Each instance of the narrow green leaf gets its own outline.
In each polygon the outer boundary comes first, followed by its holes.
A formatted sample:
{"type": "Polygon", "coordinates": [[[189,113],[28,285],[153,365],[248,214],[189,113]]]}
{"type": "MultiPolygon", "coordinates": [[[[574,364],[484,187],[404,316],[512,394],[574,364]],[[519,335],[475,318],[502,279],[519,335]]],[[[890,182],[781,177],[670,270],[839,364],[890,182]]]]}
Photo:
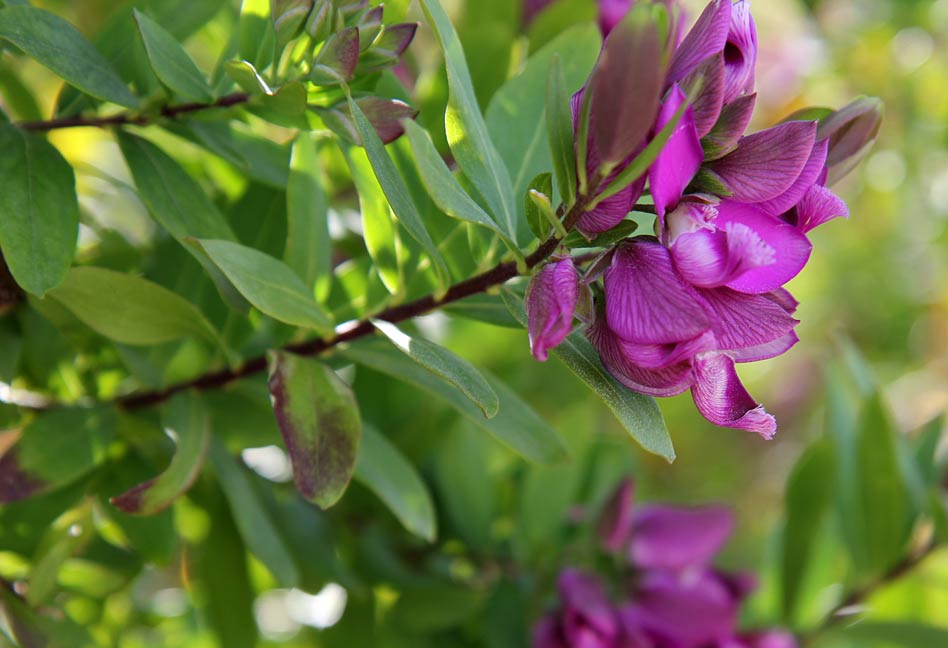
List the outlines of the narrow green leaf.
{"type": "Polygon", "coordinates": [[[224,68],[227,75],[243,90],[253,95],[272,95],[273,91],[268,84],[249,61],[242,60],[240,61],[229,61],[225,63],[224,68]]]}
{"type": "Polygon", "coordinates": [[[870,571],[876,575],[883,573],[901,558],[912,527],[913,515],[908,487],[900,467],[898,455],[899,436],[888,416],[880,394],[876,393],[865,404],[859,420],[856,444],[857,461],[860,486],[859,495],[865,525],[862,535],[862,541],[866,546],[870,571]]]}
{"type": "Polygon", "coordinates": [[[420,217],[420,211],[414,202],[404,180],[398,171],[376,132],[356,102],[349,96],[349,106],[356,128],[378,181],[393,211],[400,223],[422,247],[433,263],[442,286],[447,287],[449,275],[446,265],[420,217]]]}
{"type": "Polygon", "coordinates": [[[485,227],[501,237],[510,249],[518,255],[523,256],[516,244],[497,224],[461,187],[438,152],[428,132],[412,120],[403,120],[403,125],[415,158],[416,165],[423,184],[437,207],[450,217],[485,227]]]}
{"type": "Polygon", "coordinates": [[[248,473],[227,450],[222,441],[212,437],[210,445],[209,456],[231,509],[236,525],[248,547],[270,571],[282,587],[295,587],[299,582],[298,567],[283,538],[273,523],[250,482],[248,473]]]}
{"type": "Polygon", "coordinates": [[[432,543],[436,538],[436,521],[433,501],[425,483],[415,469],[389,440],[373,427],[365,425],[363,431],[354,477],[373,491],[389,508],[407,530],[432,543]]]}
{"type": "Polygon", "coordinates": [[[427,340],[407,335],[394,324],[380,320],[372,320],[373,325],[400,350],[419,364],[455,387],[482,410],[485,417],[491,418],[497,414],[499,404],[497,395],[477,369],[465,360],[448,350],[427,340]]]}
{"type": "Polygon", "coordinates": [[[26,600],[32,607],[37,608],[45,604],[56,592],[58,578],[65,562],[71,558],[83,545],[87,544],[95,533],[89,508],[67,512],[54,523],[47,531],[32,557],[33,563],[29,579],[29,587],[26,594],[26,600]]]}
{"type": "Polygon", "coordinates": [[[61,283],[73,260],[78,235],[79,213],[73,170],[57,150],[43,138],[9,125],[0,125],[0,247],[10,271],[19,286],[28,292],[41,297],[48,291],[61,283]]]}
{"type": "Polygon", "coordinates": [[[96,98],[131,108],[138,107],[139,101],[130,91],[105,58],[69,23],[55,14],[29,6],[14,6],[0,10],[0,38],[12,43],[75,87],[96,98]]]}
{"type": "Polygon", "coordinates": [[[152,143],[142,138],[120,131],[117,136],[119,144],[142,200],[153,217],[175,238],[182,239],[186,237],[233,240],[234,236],[226,220],[196,181],[173,159],[152,143]]]}
{"type": "Polygon", "coordinates": [[[445,400],[469,420],[527,459],[539,463],[557,463],[568,458],[568,451],[560,435],[514,392],[487,372],[482,372],[488,383],[497,395],[500,405],[497,415],[489,420],[484,417],[482,411],[456,389],[409,359],[402,353],[383,341],[369,339],[349,346],[342,354],[352,361],[366,366],[423,389],[445,400]]]}
{"type": "Polygon", "coordinates": [[[47,299],[51,299],[70,310],[75,316],[95,331],[117,342],[134,345],[154,345],[190,336],[201,337],[215,343],[219,341],[216,333],[204,316],[195,306],[176,294],[146,279],[102,268],[90,267],[75,267],[70,270],[62,284],[47,295],[47,299]]]}
{"type": "Polygon", "coordinates": [[[44,115],[30,87],[22,82],[20,71],[3,65],[0,69],[0,93],[4,100],[4,109],[19,120],[42,120],[44,115]]]}
{"type": "Polygon", "coordinates": [[[833,498],[835,474],[835,459],[833,446],[828,440],[820,439],[808,448],[798,461],[788,481],[785,497],[785,511],[786,519],[782,537],[781,556],[782,611],[784,621],[792,626],[814,544],[818,537],[825,514],[833,498]]]}
{"type": "Polygon", "coordinates": [[[302,279],[307,288],[315,290],[316,297],[321,300],[328,296],[330,285],[332,243],[330,238],[328,222],[328,200],[321,181],[321,166],[314,140],[309,133],[299,133],[293,145],[290,166],[290,175],[287,187],[287,240],[283,259],[302,279]]]}
{"type": "Polygon", "coordinates": [[[311,291],[306,288],[302,281],[286,264],[258,250],[229,241],[200,239],[197,243],[247,300],[262,313],[291,325],[308,327],[325,334],[332,331],[332,325],[327,315],[316,302],[311,291]]]}
{"type": "Polygon", "coordinates": [[[461,169],[487,201],[494,216],[502,227],[512,239],[516,240],[518,230],[513,186],[507,169],[488,132],[487,126],[480,111],[461,43],[439,0],[420,0],[423,10],[445,53],[450,99],[445,118],[446,131],[450,147],[461,169]]]}
{"type": "Polygon", "coordinates": [[[196,393],[187,392],[171,400],[162,413],[162,427],[173,434],[176,447],[176,451],[168,468],[156,477],[137,485],[126,492],[111,499],[111,503],[124,512],[142,515],[152,515],[165,509],[190,488],[199,474],[204,462],[210,439],[210,420],[205,406],[196,393]]]}
{"type": "Polygon", "coordinates": [[[527,198],[535,207],[543,219],[548,225],[552,226],[561,239],[565,239],[568,235],[564,225],[554,210],[552,204],[548,195],[535,189],[530,189],[527,193],[527,198]]]}
{"type": "Polygon", "coordinates": [[[561,200],[568,207],[574,203],[576,186],[576,166],[573,129],[569,94],[558,54],[554,54],[550,66],[547,83],[546,114],[547,138],[561,200]]]}
{"type": "Polygon", "coordinates": [[[366,248],[377,272],[386,290],[393,295],[402,295],[405,289],[399,249],[401,243],[391,210],[382,189],[372,171],[370,163],[363,150],[355,148],[344,151],[359,198],[363,235],[366,248]]]}
{"type": "Polygon", "coordinates": [[[948,629],[913,622],[883,621],[863,621],[851,625],[842,631],[832,635],[845,638],[858,643],[852,645],[865,646],[877,646],[909,648],[934,648],[940,646],[948,646],[948,629]]]}
{"type": "MultiPolygon", "coordinates": [[[[567,337],[563,343],[551,350],[551,354],[561,361],[591,389],[599,395],[633,439],[646,450],[662,457],[671,463],[675,458],[675,452],[661,412],[654,398],[633,392],[616,381],[604,368],[595,349],[581,333],[577,332],[567,337]]],[[[522,298],[505,289],[501,293],[512,314],[525,326],[527,321],[522,298]]]]}
{"type": "Polygon", "coordinates": [[[354,471],[362,428],[358,406],[350,388],[327,366],[317,361],[282,352],[270,352],[269,357],[269,384],[274,410],[292,465],[297,488],[304,497],[322,508],[329,508],[341,498],[347,487],[354,471]]]}
{"type": "MultiPolygon", "coordinates": [[[[486,112],[486,121],[490,135],[506,165],[512,179],[515,196],[522,196],[526,191],[529,181],[540,173],[557,169],[557,158],[548,139],[551,116],[545,114],[547,105],[551,100],[548,96],[554,88],[549,88],[555,58],[558,62],[562,85],[555,89],[559,94],[555,116],[558,120],[560,150],[559,156],[574,157],[574,140],[568,93],[582,87],[600,51],[602,41],[599,30],[592,22],[572,26],[530,57],[521,72],[502,86],[493,97],[486,112]]],[[[556,180],[562,193],[565,188],[558,170],[556,180]]],[[[574,181],[571,186],[575,191],[575,161],[572,165],[574,181]]]]}
{"type": "Polygon", "coordinates": [[[548,220],[540,211],[539,207],[531,198],[530,191],[536,191],[546,196],[551,196],[553,187],[552,178],[552,174],[548,172],[544,172],[533,178],[528,187],[528,192],[524,199],[526,220],[529,227],[535,236],[541,240],[545,240],[550,232],[551,223],[548,220]]]}
{"type": "Polygon", "coordinates": [[[109,411],[88,409],[72,409],[47,412],[38,416],[24,428],[16,445],[0,456],[0,473],[5,477],[0,482],[0,503],[7,503],[41,494],[70,483],[86,474],[107,459],[108,446],[114,436],[114,421],[109,411]]]}
{"type": "Polygon", "coordinates": [[[240,58],[250,61],[258,70],[264,70],[275,59],[276,37],[273,23],[270,17],[270,0],[242,0],[238,30],[238,50],[240,58]]]}
{"type": "Polygon", "coordinates": [[[498,512],[498,480],[490,479],[489,467],[496,450],[491,439],[487,438],[481,431],[468,424],[458,424],[447,430],[434,459],[434,474],[438,491],[438,499],[442,504],[446,519],[445,526],[456,532],[468,547],[481,554],[488,554],[491,548],[493,524],[498,512]]]}
{"type": "Polygon", "coordinates": [[[214,98],[206,79],[191,57],[170,33],[145,14],[133,9],[133,14],[144,43],[150,64],[157,77],[176,94],[184,99],[196,102],[209,102],[214,98]]]}

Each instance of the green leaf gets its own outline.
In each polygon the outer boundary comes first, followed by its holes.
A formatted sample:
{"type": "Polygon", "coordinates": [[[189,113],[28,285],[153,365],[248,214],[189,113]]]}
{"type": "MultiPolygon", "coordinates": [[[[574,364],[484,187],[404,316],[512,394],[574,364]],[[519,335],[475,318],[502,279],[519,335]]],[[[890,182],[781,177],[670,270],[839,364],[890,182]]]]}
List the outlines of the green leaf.
{"type": "Polygon", "coordinates": [[[142,138],[120,131],[117,136],[119,144],[142,200],[152,215],[171,235],[180,240],[186,237],[233,240],[234,236],[226,220],[196,181],[173,159],[152,143],[142,138]]]}
{"type": "Polygon", "coordinates": [[[304,497],[322,508],[329,508],[341,498],[347,487],[354,471],[362,428],[358,406],[350,388],[327,366],[317,361],[283,352],[270,352],[269,357],[269,382],[274,411],[291,461],[297,488],[304,497]]]}
{"type": "Polygon", "coordinates": [[[32,90],[24,84],[18,71],[4,65],[0,70],[0,93],[4,100],[4,110],[8,111],[11,115],[21,120],[43,120],[43,111],[39,106],[32,90]]]}
{"type": "Polygon", "coordinates": [[[444,51],[450,96],[445,119],[446,131],[450,147],[460,167],[485,199],[498,222],[511,238],[516,240],[518,231],[513,184],[503,160],[491,139],[485,122],[479,108],[461,43],[439,0],[420,0],[424,12],[444,51]]]}
{"type": "Polygon", "coordinates": [[[404,281],[399,254],[400,243],[389,205],[377,180],[371,171],[371,166],[363,150],[350,148],[345,154],[359,198],[364,242],[381,280],[388,292],[397,296],[404,292],[404,281]]]}
{"type": "Polygon", "coordinates": [[[332,242],[330,238],[328,222],[328,200],[321,182],[321,166],[314,140],[308,133],[299,133],[293,145],[290,166],[290,175],[287,187],[287,238],[284,260],[302,279],[307,288],[314,289],[318,299],[325,299],[328,295],[330,286],[332,242]]]}
{"type": "Polygon", "coordinates": [[[15,6],[0,10],[0,38],[12,43],[75,87],[96,98],[131,108],[137,108],[139,103],[103,56],[69,23],[55,14],[29,6],[15,6]]]}
{"type": "Polygon", "coordinates": [[[117,342],[134,345],[154,345],[190,336],[201,337],[215,343],[219,341],[216,333],[204,316],[195,306],[181,297],[157,284],[136,276],[96,267],[75,267],[70,270],[62,284],[46,296],[67,308],[79,319],[95,331],[117,342]]]}
{"type": "Polygon", "coordinates": [[[229,61],[225,63],[224,68],[227,75],[243,90],[254,95],[272,95],[273,91],[268,84],[249,61],[242,60],[240,61],[229,61]]]}
{"type": "MultiPolygon", "coordinates": [[[[549,118],[545,116],[548,94],[554,88],[548,88],[548,80],[552,74],[554,57],[560,59],[563,85],[556,90],[559,94],[557,101],[566,101],[558,106],[557,115],[559,131],[560,157],[573,157],[573,134],[567,89],[579,90],[596,60],[601,44],[600,32],[594,24],[587,23],[571,27],[542,49],[531,56],[521,73],[509,81],[495,94],[486,112],[487,127],[512,178],[515,195],[520,196],[524,194],[531,179],[551,169],[557,170],[557,180],[561,193],[565,188],[548,140],[549,118]]],[[[574,181],[571,186],[575,190],[575,162],[572,163],[574,181]]]]}
{"type": "Polygon", "coordinates": [[[546,114],[547,139],[561,199],[568,208],[574,203],[577,178],[573,130],[569,91],[563,72],[558,52],[552,58],[547,79],[546,114]]]}
{"type": "Polygon", "coordinates": [[[896,646],[903,648],[931,648],[948,645],[948,629],[918,623],[893,621],[889,622],[862,621],[851,625],[844,630],[833,635],[842,637],[857,642],[859,646],[884,646],[888,648],[896,646]]]}
{"type": "Polygon", "coordinates": [[[390,612],[392,619],[396,620],[397,625],[414,632],[427,634],[449,629],[461,625],[465,620],[474,616],[483,602],[483,596],[479,591],[456,585],[434,583],[422,588],[408,590],[402,593],[390,612]]]}
{"type": "Polygon", "coordinates": [[[428,132],[412,120],[404,120],[403,125],[411,147],[422,182],[437,207],[450,217],[485,227],[500,236],[511,250],[515,252],[518,256],[522,256],[516,244],[476,202],[461,187],[438,152],[428,132]]]}
{"type": "Polygon", "coordinates": [[[203,465],[211,435],[209,416],[203,403],[195,393],[187,392],[172,400],[164,410],[162,424],[164,429],[173,433],[176,447],[174,456],[166,470],[156,477],[140,484],[120,495],[111,499],[111,503],[124,512],[142,515],[152,515],[165,509],[189,489],[198,476],[203,465]]]}
{"type": "Polygon", "coordinates": [[[352,79],[359,59],[360,51],[360,36],[358,27],[351,27],[337,32],[326,41],[316,58],[310,72],[309,79],[318,85],[325,86],[346,82],[352,79]]]}
{"type": "Polygon", "coordinates": [[[420,211],[414,201],[403,179],[385,149],[378,135],[356,102],[350,96],[348,101],[353,120],[377,179],[393,211],[400,223],[421,246],[433,262],[442,286],[446,288],[449,276],[446,265],[420,217],[420,211]]]}
{"type": "Polygon", "coordinates": [[[276,36],[270,14],[270,0],[242,0],[238,30],[238,50],[240,58],[247,60],[259,70],[264,70],[274,59],[276,43],[276,36]]]}
{"type": "Polygon", "coordinates": [[[372,490],[389,508],[407,530],[431,543],[436,539],[436,521],[433,501],[425,484],[415,469],[389,440],[372,426],[364,426],[354,477],[372,490]]]}
{"type": "Polygon", "coordinates": [[[792,626],[810,558],[827,510],[833,498],[835,474],[835,459],[833,446],[828,440],[822,439],[810,446],[798,461],[788,481],[785,497],[785,511],[786,519],[782,538],[781,557],[782,608],[783,620],[792,626]]]}
{"type": "Polygon", "coordinates": [[[521,328],[520,323],[512,316],[499,295],[478,294],[468,297],[445,306],[442,310],[449,315],[456,316],[507,328],[521,328]]]}
{"type": "Polygon", "coordinates": [[[4,475],[0,488],[0,503],[6,503],[33,496],[70,483],[86,474],[107,459],[109,446],[114,434],[114,421],[109,410],[71,409],[42,413],[24,428],[16,445],[0,457],[0,474],[4,475]]]}
{"type": "Polygon", "coordinates": [[[182,98],[190,101],[204,103],[213,101],[213,95],[205,77],[189,55],[173,36],[156,22],[143,13],[133,9],[133,14],[144,43],[148,58],[152,68],[161,82],[182,98]]]}
{"type": "Polygon", "coordinates": [[[857,472],[860,484],[859,497],[865,526],[862,535],[862,541],[866,546],[869,567],[873,574],[883,573],[900,560],[911,530],[913,515],[908,487],[901,470],[898,455],[899,436],[889,418],[880,394],[876,393],[865,404],[859,420],[856,443],[857,472]]]}
{"type": "Polygon", "coordinates": [[[332,325],[327,315],[316,302],[311,291],[307,289],[299,277],[284,263],[258,250],[229,241],[200,239],[197,243],[247,300],[262,313],[291,325],[308,327],[326,335],[332,331],[332,325]]]}
{"type": "Polygon", "coordinates": [[[498,507],[497,481],[490,478],[488,471],[492,457],[492,442],[471,425],[462,424],[448,430],[435,457],[434,472],[438,489],[438,498],[453,529],[458,533],[465,544],[478,553],[485,554],[489,553],[492,537],[491,531],[498,507]]]}
{"type": "Polygon", "coordinates": [[[287,547],[284,539],[274,525],[252,485],[247,472],[228,452],[226,448],[220,440],[213,438],[210,445],[209,456],[231,509],[236,525],[248,547],[270,571],[282,587],[293,587],[299,583],[298,567],[287,547]]]}
{"type": "Polygon", "coordinates": [[[73,260],[78,235],[79,213],[73,170],[57,150],[43,138],[9,125],[0,125],[0,207],[0,246],[9,269],[18,285],[28,292],[41,297],[48,291],[61,283],[73,260]]]}
{"type": "Polygon", "coordinates": [[[497,414],[499,406],[497,395],[476,368],[466,361],[448,350],[427,340],[407,335],[394,324],[380,320],[372,320],[373,325],[394,344],[397,348],[429,371],[451,384],[481,409],[485,417],[492,418],[497,414]]]}
{"type": "Polygon", "coordinates": [[[422,368],[384,341],[368,339],[352,345],[343,351],[343,355],[352,361],[366,366],[423,389],[445,400],[469,420],[527,459],[539,463],[557,463],[568,458],[568,451],[560,435],[514,392],[487,372],[482,372],[488,383],[497,395],[500,405],[497,415],[489,420],[484,417],[482,411],[456,389],[422,368]]]}
{"type": "Polygon", "coordinates": [[[534,191],[549,197],[552,193],[552,173],[544,172],[533,178],[529,185],[525,200],[525,214],[528,225],[535,236],[541,240],[545,240],[551,231],[551,224],[547,218],[541,211],[540,207],[530,195],[534,191]]]}
{"type": "MultiPolygon", "coordinates": [[[[675,458],[675,452],[662,415],[654,398],[634,392],[617,382],[604,368],[595,349],[581,333],[577,332],[567,337],[560,345],[551,350],[551,354],[557,358],[599,396],[634,440],[646,450],[662,457],[671,463],[675,458]]],[[[527,321],[522,298],[505,289],[501,293],[512,314],[525,326],[527,321]]]]}

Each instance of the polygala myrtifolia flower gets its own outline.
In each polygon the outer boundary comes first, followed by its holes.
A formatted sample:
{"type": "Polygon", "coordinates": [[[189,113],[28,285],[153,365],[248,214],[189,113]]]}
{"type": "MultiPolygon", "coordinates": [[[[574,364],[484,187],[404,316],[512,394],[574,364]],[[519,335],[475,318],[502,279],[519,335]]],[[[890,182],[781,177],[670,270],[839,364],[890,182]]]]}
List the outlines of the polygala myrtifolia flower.
{"type": "Polygon", "coordinates": [[[558,580],[559,607],[535,624],[533,636],[533,648],[796,648],[794,636],[779,629],[742,633],[736,628],[741,604],[755,587],[755,577],[746,573],[727,573],[712,567],[711,562],[733,531],[734,519],[730,509],[718,505],[689,508],[658,505],[633,507],[632,484],[628,479],[618,486],[599,517],[598,534],[604,550],[618,558],[628,568],[609,586],[614,596],[609,595],[601,577],[573,568],[562,570],[558,580]]]}
{"type": "MultiPolygon", "coordinates": [[[[590,77],[572,99],[579,194],[586,209],[575,225],[588,238],[616,227],[634,209],[650,211],[656,214],[655,236],[639,236],[616,243],[594,267],[605,270],[588,333],[609,373],[631,390],[656,396],[670,396],[690,389],[699,411],[714,424],[750,430],[770,439],[777,422],[743,388],[734,363],[762,360],[782,354],[797,342],[793,315],[798,302],[782,287],[803,269],[812,251],[807,232],[834,218],[848,215],[847,205],[826,186],[846,174],[864,157],[879,130],[881,102],[862,97],[840,111],[808,109],[769,129],[745,134],[755,104],[754,77],[758,40],[748,1],[712,0],[686,34],[681,28],[682,13],[674,0],[635,0],[611,29],[590,77]]],[[[562,340],[563,326],[542,335],[541,353],[562,340]]],[[[572,299],[570,292],[557,292],[560,322],[572,299]]],[[[599,279],[590,271],[580,284],[591,284],[599,279]]],[[[531,331],[553,326],[532,321],[531,331]]],[[[602,11],[624,4],[601,2],[602,11]]]]}

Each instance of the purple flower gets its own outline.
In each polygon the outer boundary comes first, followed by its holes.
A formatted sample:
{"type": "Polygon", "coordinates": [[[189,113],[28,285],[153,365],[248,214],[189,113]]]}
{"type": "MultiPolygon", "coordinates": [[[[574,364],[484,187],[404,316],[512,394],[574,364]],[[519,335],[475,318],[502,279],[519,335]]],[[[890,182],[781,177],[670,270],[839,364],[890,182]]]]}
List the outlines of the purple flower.
{"type": "Polygon", "coordinates": [[[648,505],[636,511],[630,531],[629,557],[632,564],[641,569],[657,569],[681,572],[690,568],[701,568],[707,566],[726,542],[733,531],[734,518],[730,509],[723,506],[681,507],[656,505],[648,505]]]}
{"type": "Polygon", "coordinates": [[[697,408],[710,421],[718,425],[750,430],[770,439],[776,428],[775,421],[745,390],[736,374],[734,363],[769,358],[785,351],[798,340],[793,331],[797,321],[791,316],[797,304],[785,291],[777,290],[761,294],[747,294],[724,286],[704,288],[691,285],[679,274],[668,248],[657,241],[639,238],[623,243],[616,249],[604,279],[605,299],[586,335],[598,349],[605,368],[618,380],[634,391],[657,396],[670,396],[690,388],[697,408]]]}
{"type": "MultiPolygon", "coordinates": [[[[700,167],[704,156],[695,122],[693,107],[687,107],[673,133],[657,158],[650,168],[648,178],[652,196],[659,218],[663,218],[667,209],[673,209],[700,167]]],[[[669,123],[688,98],[676,83],[672,88],[660,109],[655,129],[659,131],[669,123]]]]}
{"type": "Polygon", "coordinates": [[[631,479],[624,479],[614,491],[605,504],[601,512],[597,526],[597,535],[605,550],[611,553],[619,553],[625,546],[629,539],[632,530],[633,520],[634,485],[631,479]]]}
{"type": "Polygon", "coordinates": [[[549,263],[533,276],[527,288],[525,306],[528,319],[528,332],[532,352],[537,360],[544,361],[548,358],[548,350],[560,344],[569,334],[572,328],[574,315],[580,298],[579,276],[571,258],[568,257],[549,263]]]}
{"type": "Polygon", "coordinates": [[[753,92],[754,86],[754,70],[756,65],[758,45],[756,29],[750,10],[750,3],[746,0],[739,0],[732,6],[730,25],[724,50],[725,80],[724,103],[729,103],[742,94],[753,92]]]}
{"type": "Polygon", "coordinates": [[[532,648],[619,648],[620,630],[619,619],[597,578],[574,569],[566,569],[560,574],[557,585],[563,607],[541,620],[534,629],[532,648]]]}

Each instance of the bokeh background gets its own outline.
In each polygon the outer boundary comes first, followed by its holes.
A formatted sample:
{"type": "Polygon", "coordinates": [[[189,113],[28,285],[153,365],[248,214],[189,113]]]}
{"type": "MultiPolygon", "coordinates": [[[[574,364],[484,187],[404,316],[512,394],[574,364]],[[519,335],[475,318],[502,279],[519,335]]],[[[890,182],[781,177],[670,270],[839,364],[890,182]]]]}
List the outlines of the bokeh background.
{"type": "MultiPolygon", "coordinates": [[[[721,564],[760,572],[762,582],[745,619],[750,626],[779,620],[775,574],[787,476],[804,447],[827,430],[827,400],[836,388],[851,395],[875,380],[898,430],[909,438],[948,407],[948,0],[757,0],[753,5],[761,46],[756,127],[764,127],[807,105],[838,107],[861,94],[882,97],[887,111],[878,142],[866,161],[836,189],[849,203],[852,215],[815,230],[812,262],[788,287],[800,301],[800,344],[780,358],[740,369],[747,387],[779,419],[779,434],[771,443],[739,431],[713,428],[696,413],[687,394],[660,402],[679,456],[672,465],[644,453],[628,439],[603,404],[560,364],[532,360],[524,331],[440,315],[423,318],[418,327],[429,336],[505,379],[570,441],[577,458],[570,466],[540,468],[527,465],[458,418],[450,408],[387,376],[360,369],[354,379],[365,415],[395,441],[432,485],[442,535],[435,550],[410,539],[366,489],[356,484],[340,507],[321,514],[293,499],[283,454],[266,444],[243,458],[261,474],[258,486],[308,565],[306,591],[280,589],[268,571],[245,551],[223,506],[206,483],[174,510],[177,544],[167,564],[114,574],[79,559],[63,568],[68,614],[110,645],[198,647],[259,629],[264,645],[324,646],[512,646],[550,599],[545,595],[559,567],[587,559],[589,535],[584,526],[619,477],[634,475],[638,499],[684,503],[727,502],[737,510],[738,526],[721,564]],[[533,595],[521,598],[508,583],[525,575],[533,595]],[[451,583],[474,584],[474,594],[451,583]],[[243,618],[250,597],[254,617],[243,618]]],[[[461,33],[482,107],[528,55],[568,23],[543,17],[526,27],[514,0],[454,0],[445,2],[461,33]]],[[[147,244],[154,233],[134,195],[120,189],[129,176],[113,143],[103,132],[84,129],[55,132],[52,138],[77,169],[88,254],[95,255],[103,240],[91,235],[92,223],[112,227],[134,245],[147,244]]],[[[948,553],[943,550],[899,583],[882,589],[869,602],[875,619],[921,620],[948,628],[948,553]]],[[[0,55],[0,93],[7,112],[21,120],[49,116],[59,83],[35,63],[15,68],[10,55],[0,55]]],[[[431,35],[423,26],[408,56],[420,122],[437,129],[447,92],[439,52],[431,35]]],[[[801,624],[815,624],[846,586],[845,549],[829,532],[807,581],[809,593],[801,624]]],[[[213,68],[237,17],[237,3],[194,0],[192,10],[208,13],[185,43],[204,70],[213,68]]],[[[247,186],[239,171],[183,145],[174,154],[219,187],[218,203],[231,206],[246,198],[247,186]]],[[[101,30],[119,3],[110,0],[35,1],[66,17],[91,37],[101,30]]],[[[552,9],[574,21],[594,18],[593,0],[559,0],[570,9],[552,9]]],[[[0,546],[0,573],[13,578],[25,560],[16,546],[0,546]]],[[[417,6],[402,0],[387,4],[386,11],[421,18],[417,6]]],[[[340,190],[337,206],[341,220],[353,206],[353,196],[340,190]]],[[[60,388],[68,392],[73,369],[64,367],[60,388]]],[[[272,129],[275,140],[286,141],[292,133],[272,129]]]]}

